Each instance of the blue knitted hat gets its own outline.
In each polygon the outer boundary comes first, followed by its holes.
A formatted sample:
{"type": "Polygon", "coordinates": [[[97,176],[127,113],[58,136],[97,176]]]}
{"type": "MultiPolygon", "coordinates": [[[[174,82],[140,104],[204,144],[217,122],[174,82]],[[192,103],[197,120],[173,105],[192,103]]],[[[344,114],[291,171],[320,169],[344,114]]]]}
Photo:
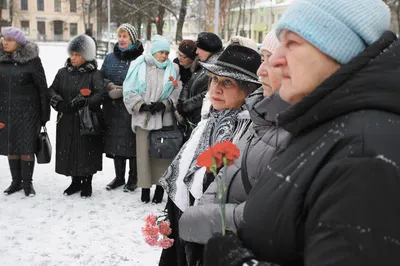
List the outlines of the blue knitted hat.
{"type": "Polygon", "coordinates": [[[170,52],[170,46],[168,40],[164,37],[160,35],[155,35],[152,37],[151,44],[151,54],[153,54],[162,51],[166,51],[170,52]]]}
{"type": "Polygon", "coordinates": [[[334,59],[340,63],[345,64],[355,57],[367,47],[379,39],[384,32],[390,29],[390,11],[387,5],[381,0],[295,0],[289,7],[278,23],[276,30],[278,38],[282,29],[286,29],[296,33],[312,44],[322,52],[334,59]]]}

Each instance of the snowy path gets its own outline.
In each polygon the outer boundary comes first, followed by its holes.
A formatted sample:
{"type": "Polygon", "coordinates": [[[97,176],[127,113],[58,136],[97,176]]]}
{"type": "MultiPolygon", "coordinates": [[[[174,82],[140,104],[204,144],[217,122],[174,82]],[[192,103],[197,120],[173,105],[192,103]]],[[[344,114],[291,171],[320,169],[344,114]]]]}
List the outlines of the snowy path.
{"type": "MultiPolygon", "coordinates": [[[[116,265],[145,266],[157,265],[161,249],[151,247],[144,243],[140,229],[143,225],[143,219],[149,212],[160,213],[165,206],[165,202],[159,205],[144,204],[140,202],[140,189],[131,194],[125,193],[120,189],[110,192],[105,190],[105,186],[114,176],[112,160],[107,158],[103,159],[103,171],[94,175],[93,188],[93,196],[89,199],[81,199],[79,193],[68,197],[62,195],[63,190],[69,185],[71,179],[54,173],[54,157],[50,164],[40,165],[36,164],[33,179],[34,186],[37,194],[34,198],[26,198],[22,191],[9,196],[4,196],[2,192],[10,183],[11,179],[6,156],[0,156],[0,265],[9,266],[70,266],[79,265],[94,266],[101,265],[112,266],[116,265]]],[[[66,44],[40,44],[41,50],[40,54],[46,73],[48,84],[51,84],[59,68],[63,66],[66,56],[66,44]]],[[[47,127],[54,149],[55,143],[55,113],[53,112],[47,127]]]]}

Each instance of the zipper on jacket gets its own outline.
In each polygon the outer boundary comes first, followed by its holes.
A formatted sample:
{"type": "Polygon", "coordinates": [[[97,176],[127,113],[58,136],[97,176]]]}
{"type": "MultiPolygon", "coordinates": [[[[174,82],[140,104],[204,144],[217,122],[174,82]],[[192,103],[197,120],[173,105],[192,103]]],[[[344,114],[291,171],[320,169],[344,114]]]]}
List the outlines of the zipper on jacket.
{"type": "Polygon", "coordinates": [[[9,80],[9,87],[8,112],[8,118],[7,125],[8,143],[8,155],[12,155],[14,154],[10,154],[11,146],[10,136],[11,134],[10,130],[11,112],[11,86],[13,71],[17,63],[14,63],[12,68],[11,73],[9,80]]]}

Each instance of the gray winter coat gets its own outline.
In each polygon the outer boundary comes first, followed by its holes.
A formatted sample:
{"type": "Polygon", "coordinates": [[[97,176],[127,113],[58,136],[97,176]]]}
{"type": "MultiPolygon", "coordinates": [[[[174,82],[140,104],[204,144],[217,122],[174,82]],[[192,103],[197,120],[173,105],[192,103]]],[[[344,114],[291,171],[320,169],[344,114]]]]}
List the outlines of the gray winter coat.
{"type": "MultiPolygon", "coordinates": [[[[246,105],[250,112],[252,123],[249,129],[242,137],[237,145],[241,153],[240,158],[235,161],[233,165],[227,168],[226,175],[226,187],[228,188],[226,199],[226,226],[236,232],[237,228],[242,220],[242,212],[247,196],[242,180],[242,157],[247,156],[246,160],[248,180],[252,186],[262,177],[261,173],[265,172],[269,162],[277,149],[281,149],[287,146],[290,138],[288,133],[282,129],[278,127],[275,121],[276,115],[287,108],[288,104],[281,100],[278,94],[265,98],[262,94],[262,90],[259,90],[247,98],[246,105]],[[247,144],[249,145],[246,155],[245,153],[247,144]]],[[[217,181],[214,181],[208,188],[200,201],[199,205],[188,208],[180,219],[179,223],[180,237],[186,241],[205,244],[214,233],[221,232],[220,209],[217,196],[217,181]]],[[[224,179],[224,171],[221,171],[218,177],[224,179]]]]}

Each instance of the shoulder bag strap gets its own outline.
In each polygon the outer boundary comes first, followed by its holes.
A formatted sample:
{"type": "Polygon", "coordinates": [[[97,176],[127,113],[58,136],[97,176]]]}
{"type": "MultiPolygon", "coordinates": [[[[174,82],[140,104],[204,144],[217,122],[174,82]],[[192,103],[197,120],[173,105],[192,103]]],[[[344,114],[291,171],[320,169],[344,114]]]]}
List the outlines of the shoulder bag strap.
{"type": "Polygon", "coordinates": [[[248,154],[252,139],[254,138],[254,134],[253,134],[248,138],[248,142],[243,153],[241,165],[241,173],[242,181],[245,191],[247,195],[249,194],[252,188],[252,186],[249,180],[247,169],[247,158],[248,154]]]}

